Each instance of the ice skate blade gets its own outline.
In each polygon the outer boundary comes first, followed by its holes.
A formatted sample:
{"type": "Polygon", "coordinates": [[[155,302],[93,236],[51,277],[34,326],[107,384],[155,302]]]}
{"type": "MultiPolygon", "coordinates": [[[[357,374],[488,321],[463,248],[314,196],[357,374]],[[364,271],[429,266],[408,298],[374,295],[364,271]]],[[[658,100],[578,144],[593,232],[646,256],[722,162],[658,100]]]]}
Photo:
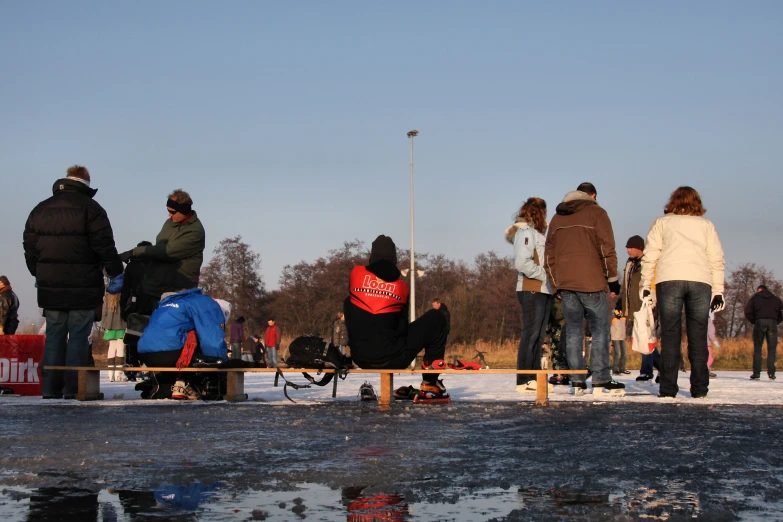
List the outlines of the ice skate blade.
{"type": "Polygon", "coordinates": [[[451,402],[451,398],[449,397],[433,398],[429,399],[417,396],[412,400],[416,404],[447,404],[451,402]]]}
{"type": "MultiPolygon", "coordinates": [[[[626,395],[626,391],[623,389],[607,390],[603,389],[600,391],[600,395],[607,396],[611,396],[622,397],[626,395]]],[[[595,389],[594,392],[595,394],[595,389]]]]}

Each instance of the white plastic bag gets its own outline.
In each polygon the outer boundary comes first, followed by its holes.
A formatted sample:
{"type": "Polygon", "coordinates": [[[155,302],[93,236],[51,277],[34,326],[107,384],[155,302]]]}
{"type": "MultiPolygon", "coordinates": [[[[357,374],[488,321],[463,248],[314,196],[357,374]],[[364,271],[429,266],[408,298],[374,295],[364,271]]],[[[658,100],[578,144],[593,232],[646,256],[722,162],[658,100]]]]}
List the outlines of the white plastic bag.
{"type": "Polygon", "coordinates": [[[650,354],[655,350],[656,344],[655,329],[651,298],[647,297],[642,302],[641,308],[633,314],[633,339],[632,350],[644,354],[650,354]]]}

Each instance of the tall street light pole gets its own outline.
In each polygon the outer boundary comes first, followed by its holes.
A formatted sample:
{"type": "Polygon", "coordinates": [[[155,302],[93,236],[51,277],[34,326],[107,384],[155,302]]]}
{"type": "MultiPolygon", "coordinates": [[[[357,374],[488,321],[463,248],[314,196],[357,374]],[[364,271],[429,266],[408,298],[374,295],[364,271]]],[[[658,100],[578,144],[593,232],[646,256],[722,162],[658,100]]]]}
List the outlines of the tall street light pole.
{"type": "Polygon", "coordinates": [[[411,323],[416,319],[415,309],[415,260],[414,237],[414,167],[413,138],[419,134],[419,130],[411,130],[406,134],[410,140],[410,237],[411,241],[410,252],[410,286],[409,317],[411,323]]]}

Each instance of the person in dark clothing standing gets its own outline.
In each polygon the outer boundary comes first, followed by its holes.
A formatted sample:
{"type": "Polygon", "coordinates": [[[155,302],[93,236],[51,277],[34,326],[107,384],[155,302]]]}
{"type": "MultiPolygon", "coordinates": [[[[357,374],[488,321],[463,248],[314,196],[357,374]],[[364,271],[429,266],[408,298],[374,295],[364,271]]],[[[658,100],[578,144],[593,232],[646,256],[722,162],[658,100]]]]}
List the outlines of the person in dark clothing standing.
{"type": "Polygon", "coordinates": [[[7,276],[3,275],[0,278],[0,335],[14,335],[18,327],[19,323],[18,316],[19,300],[12,288],[7,276]]]}
{"type": "MultiPolygon", "coordinates": [[[[26,263],[29,271],[36,279],[38,306],[43,309],[46,322],[46,337],[42,366],[87,366],[90,356],[88,338],[96,318],[96,311],[101,309],[104,293],[104,270],[111,280],[107,291],[111,294],[119,293],[123,284],[123,266],[117,253],[110,221],[104,209],[93,198],[98,190],[90,188],[90,174],[84,166],[73,166],[68,169],[66,178],[58,179],[53,186],[53,196],[38,204],[31,212],[26,223],[23,238],[26,263]]],[[[77,373],[43,369],[43,399],[60,398],[72,398],[77,394],[77,373]]]]}
{"type": "Polygon", "coordinates": [[[169,194],[166,206],[169,216],[158,235],[154,246],[140,246],[121,254],[121,259],[126,262],[134,258],[151,261],[144,278],[143,291],[154,298],[157,304],[164,292],[177,292],[198,287],[200,271],[203,261],[203,252],[205,248],[205,231],[196,213],[192,208],[193,201],[187,192],[178,189],[169,194]]]}
{"type": "MultiPolygon", "coordinates": [[[[616,306],[616,310],[620,311],[626,322],[626,338],[632,338],[634,319],[634,314],[641,309],[642,299],[640,295],[641,263],[645,245],[644,240],[640,235],[634,235],[627,240],[626,247],[629,257],[625,265],[622,288],[616,306]]],[[[641,362],[640,373],[636,380],[642,382],[651,381],[654,377],[654,370],[660,367],[660,353],[657,347],[650,354],[641,354],[641,362]]]]}
{"type": "MultiPolygon", "coordinates": [[[[349,296],[343,304],[353,360],[361,368],[375,368],[404,369],[413,361],[421,349],[425,350],[422,366],[429,367],[433,361],[444,359],[449,326],[444,314],[434,308],[428,311],[415,321],[408,324],[409,289],[397,267],[397,257],[396,246],[390,237],[381,234],[373,242],[368,265],[353,267],[349,279],[349,296]]],[[[424,374],[420,392],[428,399],[447,398],[448,394],[437,374],[424,374]]]]}
{"type": "MultiPolygon", "coordinates": [[[[125,268],[123,286],[120,297],[120,318],[127,323],[130,315],[135,314],[150,317],[157,304],[158,299],[143,292],[143,286],[146,272],[151,262],[150,260],[133,257],[125,268]]],[[[126,331],[124,339],[126,351],[126,361],[129,366],[140,366],[141,362],[138,356],[138,343],[139,337],[126,331]]],[[[126,377],[133,382],[136,378],[136,372],[125,372],[126,377]]],[[[137,246],[153,246],[150,241],[141,241],[137,246]]]]}
{"type": "Polygon", "coordinates": [[[338,347],[339,351],[343,356],[347,356],[348,337],[345,322],[345,316],[343,311],[339,311],[332,326],[332,344],[338,347]]]}
{"type": "Polygon", "coordinates": [[[244,324],[246,319],[242,316],[230,325],[230,334],[231,358],[237,360],[242,359],[242,345],[245,339],[244,324]]]}
{"type": "Polygon", "coordinates": [[[766,338],[768,351],[767,364],[768,379],[774,380],[776,376],[776,351],[778,336],[778,325],[783,319],[783,301],[767,289],[766,285],[760,285],[757,289],[757,293],[749,300],[745,307],[745,316],[753,325],[754,354],[753,359],[753,373],[750,378],[757,381],[760,377],[763,343],[766,338]]]}
{"type": "MultiPolygon", "coordinates": [[[[128,316],[133,313],[150,316],[158,300],[154,297],[143,292],[144,279],[147,271],[151,263],[150,259],[134,258],[129,261],[125,269],[124,276],[124,281],[120,299],[121,309],[121,316],[123,320],[127,321],[128,316]]],[[[142,241],[136,246],[141,247],[152,246],[152,243],[148,241],[142,241]]]]}
{"type": "Polygon", "coordinates": [[[442,302],[440,298],[437,297],[432,300],[432,308],[439,311],[443,314],[447,322],[450,326],[450,312],[447,306],[442,302]]]}

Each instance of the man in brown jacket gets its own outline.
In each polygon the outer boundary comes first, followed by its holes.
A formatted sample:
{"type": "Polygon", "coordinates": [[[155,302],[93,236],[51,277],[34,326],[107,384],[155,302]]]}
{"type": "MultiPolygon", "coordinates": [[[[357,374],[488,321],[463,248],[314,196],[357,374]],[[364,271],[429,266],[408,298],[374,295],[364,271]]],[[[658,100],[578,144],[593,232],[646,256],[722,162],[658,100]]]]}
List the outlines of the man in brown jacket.
{"type": "MultiPolygon", "coordinates": [[[[612,227],[606,211],[596,203],[597,191],[592,183],[581,183],[576,191],[569,192],[558,206],[549,228],[545,248],[545,268],[555,293],[562,301],[562,307],[566,320],[566,350],[570,369],[585,369],[586,365],[582,350],[584,338],[584,318],[587,317],[592,334],[591,367],[594,393],[599,390],[616,395],[624,395],[624,385],[612,380],[609,353],[610,342],[607,291],[615,295],[621,291],[617,276],[617,258],[612,227]]],[[[586,388],[585,377],[581,375],[574,375],[571,380],[575,395],[581,395],[586,388]]]]}

